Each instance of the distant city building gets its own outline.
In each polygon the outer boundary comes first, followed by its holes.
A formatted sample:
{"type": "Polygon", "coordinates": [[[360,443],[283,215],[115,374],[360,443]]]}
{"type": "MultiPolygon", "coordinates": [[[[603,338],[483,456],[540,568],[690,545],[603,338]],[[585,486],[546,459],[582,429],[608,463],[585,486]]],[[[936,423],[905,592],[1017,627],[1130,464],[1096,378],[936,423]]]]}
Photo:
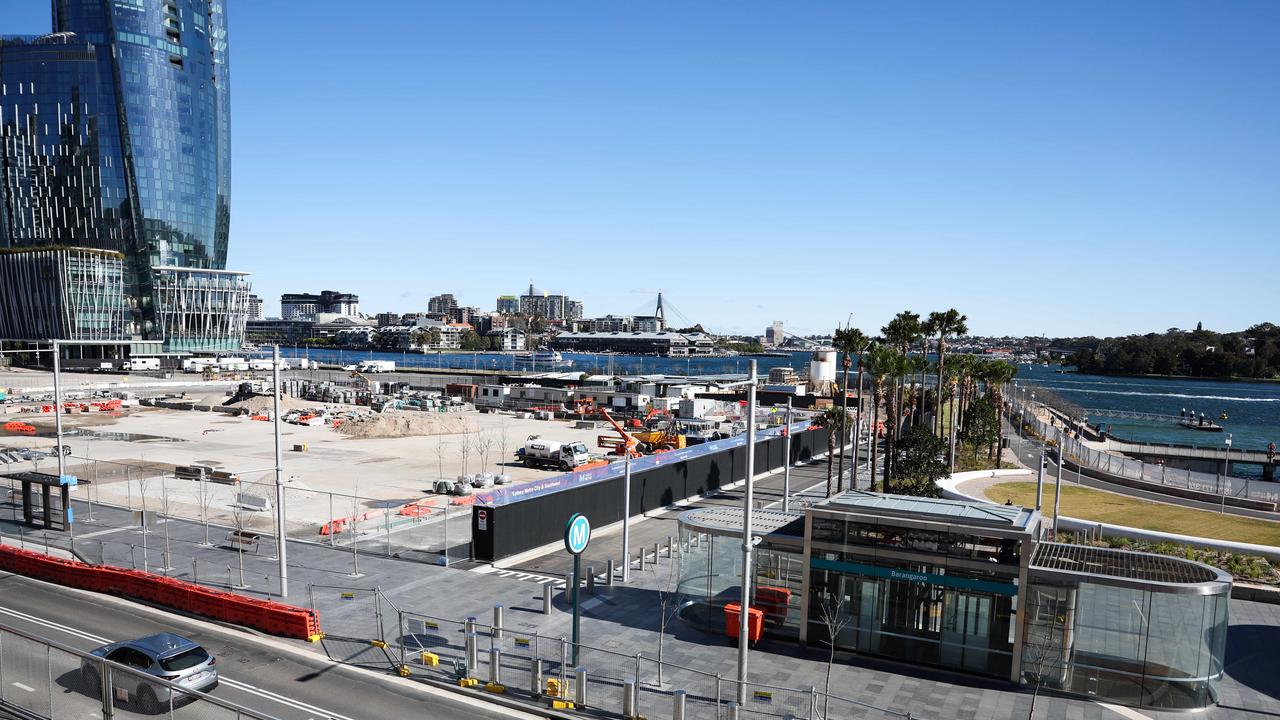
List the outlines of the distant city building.
{"type": "Polygon", "coordinates": [[[359,297],[354,294],[326,290],[318,294],[290,293],[281,295],[281,318],[287,320],[314,320],[317,315],[326,314],[353,316],[359,315],[359,297]]]}
{"type": "Polygon", "coordinates": [[[635,330],[634,323],[634,318],[631,316],[619,316],[607,315],[600,318],[595,318],[587,321],[590,332],[631,332],[635,330]]]}
{"type": "Polygon", "coordinates": [[[264,304],[262,299],[253,293],[248,296],[248,307],[247,320],[261,320],[265,319],[264,304]]]}
{"type": "Polygon", "coordinates": [[[309,320],[266,319],[247,321],[245,337],[247,342],[259,345],[270,345],[277,344],[288,347],[296,347],[303,346],[309,338],[313,337],[312,331],[313,323],[309,320]]]}
{"type": "Polygon", "coordinates": [[[450,294],[441,294],[430,298],[428,302],[428,312],[433,313],[449,314],[459,306],[454,295],[450,294]]]}
{"type": "Polygon", "coordinates": [[[519,297],[519,312],[530,317],[538,317],[551,321],[577,320],[583,317],[583,307],[581,302],[571,300],[565,295],[543,293],[539,294],[531,283],[528,289],[528,293],[519,297]]]}
{"type": "Polygon", "coordinates": [[[398,313],[385,312],[379,313],[375,316],[375,321],[378,327],[387,327],[400,325],[402,321],[401,317],[398,313]]]}
{"type": "Polygon", "coordinates": [[[636,316],[634,319],[634,330],[640,332],[661,332],[666,329],[663,319],[658,316],[636,316]]]}
{"type": "Polygon", "coordinates": [[[230,223],[230,86],[225,3],[208,0],[120,1],[57,0],[52,5],[52,33],[40,37],[0,37],[0,220],[0,250],[6,253],[0,272],[0,338],[20,344],[58,339],[84,342],[70,354],[83,358],[207,349],[218,351],[238,350],[245,339],[249,284],[245,273],[225,273],[230,223]],[[35,286],[24,282],[34,273],[45,279],[35,286]]]}
{"type": "Polygon", "coordinates": [[[659,355],[673,357],[704,356],[713,354],[714,344],[710,336],[698,333],[685,334],[669,332],[565,332],[555,336],[548,344],[551,349],[579,352],[610,352],[659,355]]]}
{"type": "Polygon", "coordinates": [[[526,349],[526,335],[523,331],[513,328],[494,329],[486,334],[491,337],[496,337],[500,339],[500,343],[498,349],[504,351],[522,351],[526,349]]]}
{"type": "Polygon", "coordinates": [[[503,314],[517,314],[520,310],[520,301],[516,296],[510,295],[505,295],[497,297],[496,308],[496,312],[503,314]]]}
{"type": "Polygon", "coordinates": [[[772,325],[765,330],[764,340],[765,344],[772,345],[782,345],[785,339],[784,321],[773,321],[772,325]]]}

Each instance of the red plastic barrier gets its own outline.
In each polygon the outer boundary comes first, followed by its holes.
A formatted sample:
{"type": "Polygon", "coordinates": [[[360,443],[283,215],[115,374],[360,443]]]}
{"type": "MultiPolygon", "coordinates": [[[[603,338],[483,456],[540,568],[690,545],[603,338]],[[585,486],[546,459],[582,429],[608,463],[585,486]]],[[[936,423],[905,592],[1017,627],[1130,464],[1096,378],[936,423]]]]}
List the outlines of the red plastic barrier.
{"type": "Polygon", "coordinates": [[[281,636],[312,640],[320,635],[318,614],[312,610],[205,588],[195,584],[146,572],[66,560],[7,546],[0,546],[0,569],[66,586],[135,598],[217,620],[243,625],[281,636]]]}

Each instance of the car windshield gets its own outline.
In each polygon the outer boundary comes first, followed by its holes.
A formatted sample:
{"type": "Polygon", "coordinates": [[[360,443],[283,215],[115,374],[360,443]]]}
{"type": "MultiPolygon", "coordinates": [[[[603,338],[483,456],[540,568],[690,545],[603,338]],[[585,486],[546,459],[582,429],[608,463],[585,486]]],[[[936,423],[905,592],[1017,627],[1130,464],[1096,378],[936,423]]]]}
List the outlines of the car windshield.
{"type": "Polygon", "coordinates": [[[577,443],[572,446],[573,451],[578,454],[584,454],[588,452],[586,446],[581,443],[577,443]]]}
{"type": "Polygon", "coordinates": [[[167,671],[174,672],[185,670],[201,664],[208,660],[209,656],[207,652],[201,647],[195,647],[181,653],[163,659],[159,661],[162,668],[167,671]]]}

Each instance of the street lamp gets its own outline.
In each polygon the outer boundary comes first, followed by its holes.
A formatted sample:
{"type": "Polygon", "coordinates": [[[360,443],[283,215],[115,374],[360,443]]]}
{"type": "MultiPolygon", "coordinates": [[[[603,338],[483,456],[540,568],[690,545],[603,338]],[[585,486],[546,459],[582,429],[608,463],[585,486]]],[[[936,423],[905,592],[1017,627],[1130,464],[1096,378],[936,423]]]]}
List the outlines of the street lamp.
{"type": "Polygon", "coordinates": [[[742,574],[739,623],[737,678],[737,699],[739,706],[745,705],[749,641],[749,629],[750,595],[753,575],[752,549],[754,544],[753,531],[753,502],[756,390],[756,362],[753,358],[748,364],[748,395],[746,441],[746,474],[744,486],[742,550],[742,574]]]}
{"type": "Polygon", "coordinates": [[[1220,514],[1225,514],[1225,500],[1226,494],[1230,487],[1229,456],[1232,445],[1232,433],[1227,433],[1225,440],[1224,466],[1223,473],[1225,476],[1222,485],[1222,490],[1220,510],[1220,514]]]}

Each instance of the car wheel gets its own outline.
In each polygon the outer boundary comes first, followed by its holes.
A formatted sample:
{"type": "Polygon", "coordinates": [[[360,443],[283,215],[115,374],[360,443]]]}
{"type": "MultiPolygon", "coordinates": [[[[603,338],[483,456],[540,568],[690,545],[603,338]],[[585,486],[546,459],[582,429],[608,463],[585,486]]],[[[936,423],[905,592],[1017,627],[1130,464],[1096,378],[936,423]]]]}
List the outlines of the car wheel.
{"type": "Polygon", "coordinates": [[[151,687],[145,685],[138,689],[136,700],[137,708],[142,714],[149,715],[159,714],[160,709],[160,705],[154,691],[151,687]]]}
{"type": "Polygon", "coordinates": [[[99,674],[95,669],[89,668],[85,668],[81,670],[81,678],[82,684],[87,694],[96,699],[101,696],[101,680],[99,674]]]}

